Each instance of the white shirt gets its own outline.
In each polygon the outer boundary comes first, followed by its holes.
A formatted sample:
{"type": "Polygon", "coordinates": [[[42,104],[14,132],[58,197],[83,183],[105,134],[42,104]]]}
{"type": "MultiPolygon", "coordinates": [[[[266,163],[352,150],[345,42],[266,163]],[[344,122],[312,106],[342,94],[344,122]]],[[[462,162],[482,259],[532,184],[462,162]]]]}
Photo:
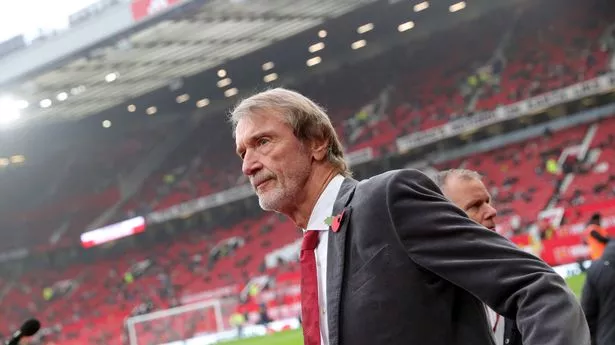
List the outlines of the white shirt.
{"type": "Polygon", "coordinates": [[[486,305],[485,304],[485,308],[489,322],[490,328],[493,332],[494,338],[496,345],[504,345],[504,334],[505,322],[504,317],[500,316],[486,305]]]}
{"type": "Polygon", "coordinates": [[[336,175],[329,183],[317,201],[309,219],[307,228],[311,231],[320,231],[319,242],[315,250],[318,290],[318,300],[320,312],[320,321],[319,321],[321,336],[321,345],[329,345],[328,331],[326,286],[328,235],[329,226],[324,222],[328,217],[332,216],[334,204],[344,179],[343,175],[336,175]]]}

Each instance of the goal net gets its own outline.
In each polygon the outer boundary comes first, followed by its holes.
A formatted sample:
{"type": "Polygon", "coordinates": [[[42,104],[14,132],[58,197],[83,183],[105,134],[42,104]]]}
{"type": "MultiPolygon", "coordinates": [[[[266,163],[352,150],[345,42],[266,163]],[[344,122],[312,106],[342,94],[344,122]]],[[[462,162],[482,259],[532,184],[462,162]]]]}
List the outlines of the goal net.
{"type": "Polygon", "coordinates": [[[212,300],[186,305],[128,318],[126,324],[130,345],[197,344],[206,344],[205,338],[209,335],[221,332],[230,329],[229,318],[236,306],[236,302],[229,300],[212,300]]]}

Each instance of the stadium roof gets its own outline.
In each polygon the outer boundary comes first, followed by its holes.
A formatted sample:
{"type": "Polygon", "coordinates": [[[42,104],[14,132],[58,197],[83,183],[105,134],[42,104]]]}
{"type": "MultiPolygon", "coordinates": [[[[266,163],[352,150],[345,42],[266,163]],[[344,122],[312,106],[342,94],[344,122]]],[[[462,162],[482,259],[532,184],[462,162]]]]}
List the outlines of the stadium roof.
{"type": "Polygon", "coordinates": [[[375,0],[252,0],[248,1],[211,0],[203,4],[191,1],[199,6],[169,13],[134,26],[128,35],[115,35],[103,43],[55,63],[52,69],[48,68],[9,80],[1,80],[3,91],[28,102],[29,106],[23,113],[22,118],[38,123],[79,119],[108,109],[165,86],[176,87],[181,86],[182,78],[207,70],[318,25],[331,18],[340,16],[375,0]]]}

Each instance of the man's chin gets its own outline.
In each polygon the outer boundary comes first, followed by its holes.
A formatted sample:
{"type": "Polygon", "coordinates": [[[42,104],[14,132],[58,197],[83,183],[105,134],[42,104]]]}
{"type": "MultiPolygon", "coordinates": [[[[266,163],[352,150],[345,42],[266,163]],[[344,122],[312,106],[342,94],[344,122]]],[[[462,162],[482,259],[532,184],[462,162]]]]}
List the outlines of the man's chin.
{"type": "Polygon", "coordinates": [[[265,193],[261,193],[260,196],[258,193],[259,205],[264,211],[277,211],[280,209],[278,200],[272,200],[263,195],[261,195],[265,193]]]}
{"type": "Polygon", "coordinates": [[[261,208],[263,211],[272,212],[276,212],[278,211],[274,209],[269,207],[268,205],[265,205],[261,203],[259,203],[261,208]]]}

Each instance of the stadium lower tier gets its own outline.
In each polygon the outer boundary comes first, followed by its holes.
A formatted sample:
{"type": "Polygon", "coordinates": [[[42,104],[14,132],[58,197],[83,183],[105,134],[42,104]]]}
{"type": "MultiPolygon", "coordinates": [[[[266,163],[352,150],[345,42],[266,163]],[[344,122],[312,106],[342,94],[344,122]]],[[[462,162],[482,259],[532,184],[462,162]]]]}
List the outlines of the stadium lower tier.
{"type": "MultiPolygon", "coordinates": [[[[130,317],[175,307],[184,308],[209,301],[218,301],[218,309],[210,307],[138,324],[135,328],[141,339],[138,344],[159,344],[232,328],[230,316],[236,311],[246,315],[248,324],[258,324],[263,306],[273,320],[298,317],[300,311],[299,270],[296,262],[300,235],[289,222],[276,216],[266,215],[258,219],[241,223],[230,229],[221,229],[213,234],[208,241],[195,242],[195,237],[180,238],[173,246],[166,248],[167,257],[152,259],[147,257],[162,248],[155,248],[150,252],[121,257],[90,269],[90,274],[80,274],[81,268],[76,267],[61,274],[37,274],[24,278],[20,284],[6,284],[2,307],[10,312],[2,316],[7,331],[14,329],[19,321],[31,314],[41,318],[48,334],[45,343],[80,344],[126,344],[128,340],[126,322],[130,317]],[[248,276],[246,272],[261,272],[261,274],[248,276]]],[[[584,222],[560,224],[568,213],[585,219],[597,212],[602,213],[604,224],[615,237],[615,199],[598,203],[552,211],[544,216],[553,231],[547,237],[540,230],[511,237],[512,241],[525,250],[541,257],[552,266],[578,262],[588,258],[588,251],[582,240],[584,222]]]]}

